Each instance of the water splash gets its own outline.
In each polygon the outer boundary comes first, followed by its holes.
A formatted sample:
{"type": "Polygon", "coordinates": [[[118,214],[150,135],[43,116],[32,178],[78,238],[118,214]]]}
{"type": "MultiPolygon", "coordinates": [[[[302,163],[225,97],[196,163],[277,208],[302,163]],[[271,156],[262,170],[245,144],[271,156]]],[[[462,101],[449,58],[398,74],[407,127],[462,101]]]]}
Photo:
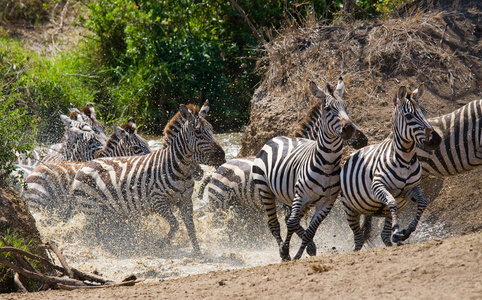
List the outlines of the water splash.
{"type": "MultiPolygon", "coordinates": [[[[92,234],[95,230],[87,221],[83,214],[79,214],[68,220],[48,213],[34,213],[43,241],[56,240],[71,266],[90,272],[97,271],[107,278],[120,280],[132,274],[149,282],[169,278],[174,278],[217,270],[250,267],[280,262],[278,248],[274,239],[268,231],[266,221],[262,220],[252,226],[243,226],[239,228],[231,228],[213,221],[213,216],[204,209],[207,205],[207,198],[198,199],[199,183],[196,184],[193,196],[195,225],[202,252],[201,256],[194,256],[185,227],[180,223],[180,229],[169,247],[160,247],[156,242],[167,233],[169,226],[163,218],[155,215],[144,217],[134,223],[121,224],[114,229],[106,228],[99,241],[92,234]],[[254,228],[257,233],[246,232],[254,228]]],[[[353,249],[353,235],[347,224],[341,204],[337,202],[328,216],[320,226],[315,237],[315,242],[318,247],[318,253],[339,253],[348,252],[353,249]]],[[[236,156],[240,149],[241,133],[229,133],[215,136],[225,150],[227,160],[236,156]]],[[[444,225],[429,226],[422,223],[411,238],[410,242],[420,241],[445,235],[444,225]]],[[[383,247],[379,234],[381,228],[380,221],[374,231],[375,239],[366,245],[366,248],[383,247]]],[[[160,139],[151,139],[148,143],[152,150],[158,149],[161,145],[160,139]]],[[[300,244],[300,239],[294,236],[290,252],[294,254],[300,244]]],[[[215,171],[213,167],[203,166],[206,176],[215,171]]],[[[309,215],[302,220],[303,227],[308,227],[311,216],[309,215]]],[[[179,212],[175,212],[177,218],[181,220],[179,212]]],[[[286,230],[282,223],[282,236],[286,230]]]]}

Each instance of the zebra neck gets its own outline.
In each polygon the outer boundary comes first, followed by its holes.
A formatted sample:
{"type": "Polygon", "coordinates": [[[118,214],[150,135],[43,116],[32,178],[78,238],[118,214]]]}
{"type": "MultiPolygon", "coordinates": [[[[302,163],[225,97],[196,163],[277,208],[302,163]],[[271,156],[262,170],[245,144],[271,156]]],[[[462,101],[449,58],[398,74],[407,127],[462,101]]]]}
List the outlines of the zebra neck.
{"type": "Polygon", "coordinates": [[[395,159],[399,161],[404,165],[411,165],[417,162],[416,150],[416,144],[412,136],[410,141],[403,138],[399,129],[395,124],[394,126],[394,133],[392,137],[392,144],[394,152],[395,159]]]}
{"type": "Polygon", "coordinates": [[[194,151],[188,141],[185,134],[181,131],[176,137],[171,140],[169,144],[167,144],[165,150],[169,152],[169,156],[173,158],[177,164],[181,173],[187,177],[191,175],[191,167],[193,160],[194,151]]]}
{"type": "Polygon", "coordinates": [[[336,158],[342,154],[342,148],[343,144],[342,142],[342,138],[338,136],[329,136],[324,132],[320,132],[316,142],[317,149],[317,153],[322,155],[326,159],[334,163],[334,158],[336,158]],[[330,156],[333,159],[329,159],[330,156]]]}

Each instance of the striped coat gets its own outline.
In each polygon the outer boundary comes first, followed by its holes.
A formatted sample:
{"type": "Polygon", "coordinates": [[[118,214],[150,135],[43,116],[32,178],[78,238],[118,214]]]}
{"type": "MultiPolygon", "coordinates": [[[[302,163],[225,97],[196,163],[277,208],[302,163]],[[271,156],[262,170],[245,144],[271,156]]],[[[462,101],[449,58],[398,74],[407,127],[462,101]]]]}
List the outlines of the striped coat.
{"type": "Polygon", "coordinates": [[[191,197],[194,186],[192,175],[193,154],[201,154],[209,165],[219,166],[226,161],[224,152],[214,137],[212,127],[203,117],[199,116],[199,110],[191,110],[182,104],[180,110],[166,126],[164,140],[164,147],[147,155],[132,157],[106,158],[97,159],[85,164],[83,168],[76,175],[72,189],[71,194],[77,201],[77,207],[91,217],[120,219],[125,220],[156,212],[169,222],[170,228],[166,238],[161,242],[168,244],[180,226],[172,211],[172,206],[177,206],[180,210],[195,252],[200,251],[194,228],[193,215],[193,206],[191,197]],[[175,126],[180,118],[185,120],[180,128],[175,126]]]}
{"type": "Polygon", "coordinates": [[[296,138],[278,137],[273,139],[266,144],[256,156],[252,169],[253,179],[260,192],[260,196],[268,217],[268,225],[280,248],[280,255],[283,260],[290,260],[289,247],[292,234],[300,230],[300,219],[311,207],[316,206],[316,210],[302,238],[302,244],[294,258],[299,259],[309,243],[312,243],[315,232],[322,221],[330,211],[340,190],[339,177],[343,141],[352,137],[355,128],[347,113],[346,104],[341,98],[339,94],[334,92],[328,84],[323,92],[312,81],[309,86],[313,94],[322,100],[322,109],[318,136],[316,141],[296,138]],[[280,227],[277,219],[275,198],[292,207],[291,213],[287,223],[288,232],[284,242],[280,235],[280,227]]]}
{"type": "Polygon", "coordinates": [[[425,174],[445,177],[460,174],[471,170],[482,165],[482,100],[476,100],[467,104],[451,113],[438,117],[428,119],[437,132],[442,133],[442,141],[439,148],[433,151],[428,150],[424,147],[417,147],[417,154],[422,165],[423,170],[425,174]]]}
{"type": "Polygon", "coordinates": [[[366,238],[366,233],[360,227],[360,215],[385,216],[385,224],[382,233],[382,239],[386,245],[403,241],[416,229],[420,217],[426,206],[426,198],[422,195],[419,185],[422,169],[418,161],[416,148],[415,144],[424,145],[430,149],[436,149],[440,143],[441,139],[431,126],[425,115],[426,111],[418,102],[423,92],[423,84],[417,90],[412,93],[402,86],[394,99],[393,128],[393,134],[388,138],[379,144],[368,146],[354,153],[348,158],[341,171],[341,198],[349,225],[354,234],[355,244],[355,251],[360,250],[366,238]],[[399,231],[398,212],[406,206],[409,200],[417,203],[417,211],[408,228],[403,231],[399,231]]]}
{"type": "MultiPolygon", "coordinates": [[[[45,210],[58,213],[61,217],[68,217],[70,213],[69,201],[67,197],[72,186],[74,178],[78,171],[84,166],[85,162],[78,162],[57,161],[43,163],[36,167],[26,179],[27,190],[21,195],[31,211],[36,211],[45,210]]],[[[130,156],[147,154],[151,152],[145,140],[138,136],[135,129],[136,125],[132,118],[120,127],[114,125],[114,129],[103,149],[97,151],[97,156],[101,155],[105,157],[130,156]]]]}

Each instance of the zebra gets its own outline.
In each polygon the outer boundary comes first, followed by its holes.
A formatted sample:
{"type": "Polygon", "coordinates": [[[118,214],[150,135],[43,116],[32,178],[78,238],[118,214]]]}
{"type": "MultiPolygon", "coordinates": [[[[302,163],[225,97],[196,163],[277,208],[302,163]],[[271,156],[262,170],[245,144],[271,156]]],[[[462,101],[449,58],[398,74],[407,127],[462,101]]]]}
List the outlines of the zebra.
{"type": "Polygon", "coordinates": [[[431,151],[422,145],[417,145],[417,155],[422,166],[424,175],[432,175],[438,177],[446,177],[464,173],[482,165],[482,100],[475,100],[448,114],[438,117],[428,119],[435,130],[443,134],[441,143],[438,149],[431,151]]]}
{"type": "Polygon", "coordinates": [[[190,109],[181,103],[179,111],[169,122],[164,129],[163,148],[146,155],[133,157],[105,158],[99,158],[85,164],[77,173],[70,193],[77,201],[77,208],[92,218],[110,217],[114,220],[127,220],[153,212],[157,213],[169,222],[170,228],[166,238],[160,241],[168,245],[180,226],[170,207],[175,205],[179,208],[195,253],[201,253],[194,228],[192,194],[194,186],[192,175],[193,154],[198,153],[204,159],[203,163],[217,167],[225,162],[225,153],[214,137],[212,126],[200,115],[199,108],[190,109]],[[182,127],[177,127],[182,118],[182,127]]]}
{"type": "Polygon", "coordinates": [[[44,147],[36,148],[29,154],[17,153],[18,161],[16,164],[16,173],[12,175],[19,177],[27,178],[34,168],[43,163],[65,161],[88,161],[94,158],[97,151],[101,150],[105,143],[105,139],[101,136],[95,133],[87,123],[80,121],[71,119],[71,118],[61,114],[60,118],[64,124],[65,128],[64,134],[62,139],[62,143],[54,148],[46,148],[44,147]]]}
{"type": "Polygon", "coordinates": [[[147,141],[137,134],[137,125],[133,118],[129,118],[127,122],[120,127],[114,124],[113,128],[113,132],[102,149],[101,149],[95,153],[95,158],[107,157],[130,156],[147,154],[151,152],[148,145],[147,141]]]}
{"type": "MultiPolygon", "coordinates": [[[[304,119],[299,122],[293,136],[312,140],[316,140],[318,136],[319,129],[323,122],[320,122],[322,109],[321,107],[322,103],[321,101],[316,101],[318,102],[311,106],[307,114],[304,119]]],[[[351,139],[345,140],[343,141],[344,145],[351,146],[355,149],[359,149],[367,145],[368,139],[364,133],[355,125],[357,124],[352,124],[355,129],[351,139]]],[[[341,99],[345,88],[345,84],[343,78],[339,77],[335,92],[336,92],[341,99]]]]}
{"type": "MultiPolygon", "coordinates": [[[[26,191],[22,193],[22,197],[31,211],[35,211],[46,210],[51,212],[56,211],[58,215],[67,218],[69,208],[67,204],[69,203],[67,196],[72,186],[74,178],[77,172],[84,166],[85,162],[56,161],[39,164],[25,180],[27,187],[26,191]]],[[[136,125],[134,119],[130,118],[127,122],[120,127],[114,124],[113,132],[108,139],[103,149],[97,151],[96,156],[101,157],[109,157],[128,156],[143,155],[151,152],[145,140],[136,133],[136,125]]]]}
{"type": "Polygon", "coordinates": [[[367,237],[369,232],[367,227],[371,218],[367,218],[362,230],[360,226],[360,215],[377,216],[385,216],[385,223],[382,232],[382,239],[385,245],[398,244],[409,237],[416,228],[421,215],[426,207],[426,200],[421,191],[419,185],[422,169],[417,157],[417,152],[415,144],[423,145],[430,150],[436,149],[441,142],[441,138],[426,118],[426,110],[420,105],[419,101],[424,91],[424,86],[422,83],[415,91],[411,92],[404,86],[400,87],[393,100],[394,105],[393,118],[393,133],[381,143],[365,147],[352,154],[347,160],[341,171],[341,201],[343,205],[348,223],[354,234],[355,246],[353,250],[357,251],[361,249],[367,237]],[[397,212],[403,210],[407,204],[409,199],[417,203],[417,211],[408,228],[400,231],[397,212]]]}
{"type": "MultiPolygon", "coordinates": [[[[294,259],[300,258],[308,244],[313,243],[313,238],[319,225],[330,211],[340,190],[339,175],[343,144],[342,140],[350,139],[354,132],[355,128],[347,112],[347,104],[342,100],[340,92],[334,92],[330,84],[326,85],[324,91],[317,87],[314,82],[310,82],[310,89],[314,96],[321,99],[322,107],[318,137],[316,141],[298,138],[276,137],[263,146],[256,156],[252,169],[253,180],[259,191],[260,196],[268,218],[268,225],[272,234],[276,239],[280,248],[280,255],[283,260],[290,260],[289,245],[293,233],[300,230],[300,219],[311,207],[316,206],[316,210],[307,229],[302,234],[302,243],[294,259]],[[279,224],[276,212],[275,197],[292,208],[287,223],[288,232],[284,243],[281,237],[279,224]]],[[[316,251],[307,254],[315,255],[316,251]]]]}
{"type": "Polygon", "coordinates": [[[84,122],[88,124],[92,129],[98,135],[105,140],[106,138],[105,131],[105,127],[102,123],[97,120],[96,116],[96,112],[92,102],[88,102],[81,110],[75,108],[71,102],[71,107],[69,116],[71,120],[76,120],[80,122],[84,122]]]}
{"type": "MultiPolygon", "coordinates": [[[[230,160],[217,169],[212,176],[206,178],[201,184],[198,196],[203,197],[204,193],[215,211],[226,210],[232,207],[244,210],[246,215],[260,213],[263,207],[259,198],[259,193],[254,189],[255,185],[252,181],[251,171],[254,160],[254,157],[246,157],[244,158],[237,158],[230,160]]],[[[321,116],[321,101],[317,101],[308,111],[304,119],[301,120],[293,134],[294,137],[304,138],[312,140],[316,140],[320,124],[318,121],[321,116]]],[[[352,145],[356,150],[366,145],[368,140],[366,136],[355,125],[355,132],[352,139],[343,142],[346,145],[352,145]]],[[[345,85],[342,77],[339,78],[336,91],[341,97],[343,93],[345,85]]]]}

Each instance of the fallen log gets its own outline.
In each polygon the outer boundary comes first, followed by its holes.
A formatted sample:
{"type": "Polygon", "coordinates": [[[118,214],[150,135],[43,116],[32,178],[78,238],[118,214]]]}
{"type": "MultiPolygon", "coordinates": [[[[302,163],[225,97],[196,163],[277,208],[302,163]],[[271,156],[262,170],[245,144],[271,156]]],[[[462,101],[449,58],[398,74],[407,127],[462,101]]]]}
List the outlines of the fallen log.
{"type": "Polygon", "coordinates": [[[132,286],[141,281],[132,275],[128,277],[121,282],[115,282],[98,275],[81,271],[68,265],[67,261],[59,249],[55,242],[47,242],[46,248],[56,254],[62,266],[59,266],[51,262],[50,260],[21,249],[10,246],[6,241],[2,241],[8,246],[0,247],[0,253],[10,253],[16,259],[17,265],[5,258],[0,257],[0,264],[1,264],[12,270],[15,282],[19,289],[24,292],[28,292],[22,284],[20,280],[19,275],[39,282],[45,285],[53,288],[57,288],[65,290],[71,290],[81,288],[96,288],[120,286],[132,286]],[[43,274],[34,268],[27,260],[28,259],[36,261],[41,264],[50,268],[56,274],[60,274],[60,276],[56,276],[43,274]]]}

